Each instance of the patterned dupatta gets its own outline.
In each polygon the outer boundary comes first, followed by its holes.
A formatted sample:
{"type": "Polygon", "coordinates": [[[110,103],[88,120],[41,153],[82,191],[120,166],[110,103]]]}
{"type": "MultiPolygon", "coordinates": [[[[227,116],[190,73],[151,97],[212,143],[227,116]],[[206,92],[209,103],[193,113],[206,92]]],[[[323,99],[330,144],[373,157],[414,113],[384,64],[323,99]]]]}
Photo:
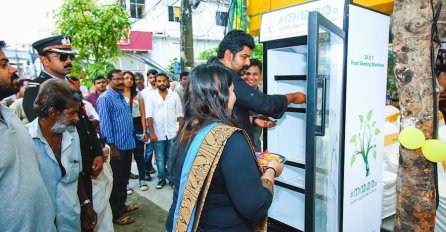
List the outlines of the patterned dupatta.
{"type": "MultiPolygon", "coordinates": [[[[201,129],[194,138],[187,152],[181,175],[177,202],[173,219],[173,231],[184,232],[197,231],[198,224],[205,201],[214,172],[218,164],[225,145],[229,137],[236,131],[242,131],[248,142],[255,158],[253,147],[248,135],[242,129],[222,124],[223,123],[214,122],[201,129]]],[[[266,231],[267,227],[267,215],[265,218],[256,224],[254,230],[257,232],[266,231]]],[[[262,184],[273,193],[273,184],[268,180],[262,178],[262,184]]],[[[259,165],[259,176],[262,173],[259,165]]]]}

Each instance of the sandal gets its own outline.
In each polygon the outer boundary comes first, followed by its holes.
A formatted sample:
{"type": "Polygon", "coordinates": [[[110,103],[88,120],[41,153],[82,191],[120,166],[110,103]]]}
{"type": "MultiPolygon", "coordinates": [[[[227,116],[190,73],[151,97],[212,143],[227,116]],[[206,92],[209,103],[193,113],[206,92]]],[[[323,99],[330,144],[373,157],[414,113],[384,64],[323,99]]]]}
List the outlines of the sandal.
{"type": "Polygon", "coordinates": [[[119,225],[125,225],[130,224],[136,221],[135,220],[134,218],[127,215],[124,215],[114,221],[114,223],[115,223],[119,225]]]}
{"type": "Polygon", "coordinates": [[[139,208],[137,204],[129,204],[124,206],[124,210],[127,212],[130,212],[135,210],[139,208]]]}

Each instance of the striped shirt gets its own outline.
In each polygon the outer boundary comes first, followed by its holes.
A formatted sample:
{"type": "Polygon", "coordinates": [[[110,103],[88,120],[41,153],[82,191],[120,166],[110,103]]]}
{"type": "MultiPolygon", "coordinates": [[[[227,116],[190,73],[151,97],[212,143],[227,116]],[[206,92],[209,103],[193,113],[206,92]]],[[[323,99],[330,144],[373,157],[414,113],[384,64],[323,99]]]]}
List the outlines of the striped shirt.
{"type": "Polygon", "coordinates": [[[105,139],[107,144],[114,144],[118,150],[129,150],[135,148],[135,141],[132,134],[134,129],[133,124],[133,119],[129,108],[122,93],[117,92],[111,88],[110,88],[98,97],[97,104],[98,111],[100,118],[100,128],[101,134],[105,139]]]}

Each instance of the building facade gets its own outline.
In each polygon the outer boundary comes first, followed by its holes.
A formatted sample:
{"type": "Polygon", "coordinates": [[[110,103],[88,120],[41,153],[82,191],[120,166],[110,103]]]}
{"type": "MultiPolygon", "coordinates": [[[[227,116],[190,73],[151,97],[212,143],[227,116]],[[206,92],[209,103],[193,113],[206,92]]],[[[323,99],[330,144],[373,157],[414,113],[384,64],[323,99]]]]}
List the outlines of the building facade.
{"type": "MultiPolygon", "coordinates": [[[[132,18],[132,27],[129,33],[129,39],[125,41],[120,41],[120,47],[124,55],[120,60],[120,69],[143,72],[151,68],[155,68],[164,72],[176,57],[179,62],[180,58],[180,40],[181,0],[120,0],[120,2],[130,14],[132,18]]],[[[198,59],[199,53],[205,50],[217,47],[223,37],[227,20],[227,13],[230,0],[189,0],[192,7],[192,22],[194,43],[194,58],[196,64],[203,62],[198,59]]]]}

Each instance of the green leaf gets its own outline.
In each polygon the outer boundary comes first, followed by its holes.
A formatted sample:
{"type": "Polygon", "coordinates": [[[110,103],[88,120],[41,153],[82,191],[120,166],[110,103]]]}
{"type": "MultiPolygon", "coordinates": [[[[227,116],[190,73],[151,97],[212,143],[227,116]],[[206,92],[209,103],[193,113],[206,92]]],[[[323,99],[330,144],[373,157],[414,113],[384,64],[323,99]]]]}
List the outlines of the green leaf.
{"type": "Polygon", "coordinates": [[[350,141],[350,143],[355,143],[356,141],[356,135],[353,135],[350,141]]]}
{"type": "Polygon", "coordinates": [[[375,135],[375,136],[379,134],[380,132],[381,131],[377,128],[376,128],[374,133],[375,135]]]}
{"type": "Polygon", "coordinates": [[[351,167],[352,167],[356,159],[356,154],[354,154],[351,159],[351,167]]]}
{"type": "Polygon", "coordinates": [[[367,115],[367,121],[370,121],[372,114],[373,110],[370,110],[367,115]]]}
{"type": "Polygon", "coordinates": [[[98,5],[94,0],[64,0],[63,4],[58,10],[54,11],[56,26],[56,30],[58,34],[69,34],[72,38],[72,45],[78,52],[77,58],[73,63],[73,68],[70,75],[85,78],[83,83],[90,84],[95,76],[100,73],[104,74],[106,71],[111,69],[116,64],[117,58],[121,53],[116,42],[124,37],[126,29],[130,28],[131,24],[128,12],[118,3],[104,4],[98,5]]]}
{"type": "Polygon", "coordinates": [[[359,115],[360,122],[363,123],[364,119],[362,115],[359,115]]]}
{"type": "Polygon", "coordinates": [[[373,152],[373,157],[376,162],[376,159],[377,153],[375,149],[373,152]]]}

